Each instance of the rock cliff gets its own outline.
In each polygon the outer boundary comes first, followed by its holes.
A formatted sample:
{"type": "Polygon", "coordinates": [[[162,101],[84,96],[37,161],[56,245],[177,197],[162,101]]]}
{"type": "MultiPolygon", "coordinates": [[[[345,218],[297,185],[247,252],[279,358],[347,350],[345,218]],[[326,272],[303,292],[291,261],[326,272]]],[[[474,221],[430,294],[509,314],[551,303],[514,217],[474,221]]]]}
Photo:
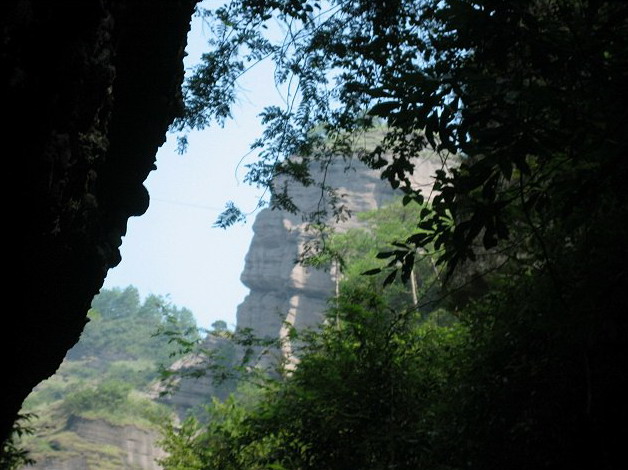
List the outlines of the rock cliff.
{"type": "MultiPolygon", "coordinates": [[[[246,258],[241,280],[251,291],[237,310],[237,329],[250,328],[259,336],[278,337],[286,320],[297,328],[312,327],[318,325],[326,308],[327,301],[334,291],[334,273],[300,265],[296,261],[311,236],[301,215],[267,208],[258,213],[253,226],[254,235],[246,258]]],[[[358,162],[353,162],[348,170],[342,161],[325,169],[325,184],[337,188],[342,204],[353,214],[378,208],[396,194],[387,182],[380,179],[379,172],[367,168],[358,162]]],[[[315,185],[306,187],[292,183],[289,190],[296,205],[305,212],[316,211],[322,191],[315,185]]],[[[412,179],[416,185],[431,185],[431,179],[436,169],[440,168],[440,161],[427,153],[419,159],[412,179]]],[[[343,231],[360,223],[353,217],[337,222],[330,217],[327,221],[338,231],[343,231]]],[[[321,183],[323,172],[312,171],[314,179],[321,183]]]]}
{"type": "MultiPolygon", "coordinates": [[[[250,329],[254,336],[272,339],[282,338],[283,349],[259,348],[253,361],[258,366],[272,368],[279,360],[291,358],[291,348],[286,336],[288,324],[298,329],[316,327],[322,321],[328,300],[333,295],[335,287],[335,272],[306,267],[296,262],[312,235],[301,214],[293,214],[287,211],[267,208],[260,211],[254,221],[253,230],[254,234],[246,258],[240,281],[251,290],[237,309],[237,330],[250,329]]],[[[377,171],[371,170],[359,162],[353,162],[347,170],[345,162],[338,162],[322,172],[312,167],[312,175],[315,181],[322,182],[324,176],[325,184],[337,189],[340,201],[352,214],[378,208],[396,194],[387,181],[383,181],[377,171]]],[[[201,403],[205,402],[218,391],[208,377],[181,380],[179,391],[167,399],[168,403],[176,407],[182,417],[189,410],[201,403]]],[[[306,213],[318,209],[321,202],[321,190],[316,184],[306,187],[299,184],[289,184],[289,193],[299,209],[306,213]]],[[[413,179],[414,184],[431,187],[433,173],[442,166],[440,160],[427,152],[418,159],[413,179]]],[[[354,216],[339,222],[330,217],[327,221],[339,232],[360,224],[354,216]]],[[[181,369],[199,367],[199,362],[187,360],[178,364],[181,369]]],[[[211,349],[216,347],[215,338],[209,337],[204,347],[211,349]]],[[[232,354],[233,361],[241,359],[242,351],[232,354]]]]}
{"type": "Polygon", "coordinates": [[[24,467],[24,470],[87,470],[110,468],[124,470],[160,470],[157,459],[164,457],[165,453],[155,444],[158,438],[157,432],[139,428],[131,425],[121,426],[115,426],[103,420],[71,416],[64,432],[58,439],[51,442],[51,446],[62,456],[58,457],[53,455],[37,461],[35,465],[24,467]]]}

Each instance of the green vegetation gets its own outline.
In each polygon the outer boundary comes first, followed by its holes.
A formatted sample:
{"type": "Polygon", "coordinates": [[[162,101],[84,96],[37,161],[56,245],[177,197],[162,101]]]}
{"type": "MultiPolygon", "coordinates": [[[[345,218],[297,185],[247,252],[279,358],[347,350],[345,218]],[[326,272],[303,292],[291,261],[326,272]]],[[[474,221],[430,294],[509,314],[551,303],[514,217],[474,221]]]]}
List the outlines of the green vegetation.
{"type": "MultiPolygon", "coordinates": [[[[171,355],[178,351],[177,344],[169,343],[166,337],[155,337],[158,331],[176,329],[182,337],[192,341],[198,339],[198,334],[192,313],[187,309],[169,305],[165,299],[151,294],[141,303],[137,289],[131,286],[123,290],[119,288],[104,290],[93,300],[92,309],[89,313],[90,322],[82,334],[80,342],[68,352],[68,360],[82,360],[94,358],[118,369],[123,376],[125,364],[119,361],[149,361],[155,365],[172,363],[171,355]]],[[[127,362],[126,367],[136,367],[127,362]]]]}
{"type": "MultiPolygon", "coordinates": [[[[269,58],[277,65],[276,84],[290,89],[286,108],[268,107],[261,116],[265,132],[253,145],[260,158],[249,166],[248,182],[269,187],[272,205],[295,210],[286,188],[272,186],[273,178],[282,174],[312,185],[307,164],[325,163],[334,158],[357,158],[382,172],[382,177],[405,192],[408,201],[424,202],[423,188],[412,188],[409,176],[424,149],[438,152],[444,169],[436,174],[434,204],[419,219],[425,232],[408,239],[406,252],[394,255],[402,262],[411,264],[416,249],[435,244],[441,262],[453,270],[457,265],[499,245],[543,244],[543,228],[556,219],[568,220],[570,230],[584,229],[590,220],[582,214],[599,209],[600,193],[622,193],[622,175],[623,164],[625,95],[621,86],[628,61],[625,55],[627,6],[623,2],[583,0],[487,1],[451,0],[396,0],[375,3],[363,0],[283,2],[264,0],[232,0],[216,10],[202,10],[210,31],[209,49],[184,86],[186,109],[174,129],[199,129],[228,118],[237,94],[237,78],[262,59],[269,58]],[[374,129],[384,132],[379,145],[362,144],[363,137],[374,129]],[[289,33],[277,35],[276,21],[289,33]],[[288,157],[299,155],[298,163],[288,157]]],[[[232,205],[221,220],[235,222],[239,216],[232,205]]],[[[313,220],[324,220],[324,213],[316,213],[313,220]]]]}
{"type": "Polygon", "coordinates": [[[392,306],[396,301],[402,305],[411,303],[417,307],[421,305],[421,311],[428,315],[436,305],[435,301],[440,289],[439,270],[434,263],[434,256],[424,251],[416,257],[413,264],[407,266],[410,271],[407,284],[393,282],[397,276],[397,272],[386,272],[385,268],[390,262],[385,259],[390,250],[398,249],[394,244],[404,240],[415,232],[418,218],[425,206],[419,206],[415,204],[404,205],[401,198],[397,198],[381,209],[355,214],[355,218],[362,223],[363,228],[353,228],[341,233],[328,232],[325,236],[324,243],[320,245],[315,253],[304,257],[302,263],[323,269],[336,269],[340,275],[336,277],[342,281],[337,287],[343,289],[369,286],[371,290],[381,293],[392,306]],[[367,278],[360,275],[366,272],[373,274],[367,278]]]}
{"type": "MultiPolygon", "coordinates": [[[[270,187],[272,205],[297,212],[286,187],[271,186],[279,174],[310,185],[308,165],[358,157],[403,193],[401,203],[364,216],[367,228],[334,235],[322,223],[329,213],[306,214],[325,236],[318,251],[307,253],[306,262],[341,273],[325,322],[318,331],[291,331],[289,337],[299,362],[276,376],[241,384],[231,397],[208,404],[205,415],[164,427],[165,469],[278,470],[332,469],[520,470],[589,468],[615,470],[624,462],[628,375],[628,225],[628,202],[624,185],[628,178],[625,82],[628,75],[628,2],[606,0],[396,0],[376,2],[361,0],[304,1],[234,0],[206,15],[212,36],[210,48],[185,86],[186,113],[178,122],[179,130],[198,129],[228,117],[240,74],[265,57],[275,60],[278,84],[294,84],[287,108],[270,107],[261,115],[267,131],[253,147],[260,150],[260,159],[249,167],[248,182],[270,187]],[[410,176],[425,149],[435,152],[443,164],[427,194],[411,185],[410,176]],[[380,143],[361,144],[374,129],[382,135],[380,143]],[[278,20],[288,35],[279,38],[271,24],[278,20]]],[[[138,302],[126,294],[118,303],[112,296],[92,318],[107,325],[114,353],[107,352],[102,336],[87,337],[98,356],[79,351],[77,359],[93,362],[107,382],[86,376],[68,382],[58,381],[43,395],[87,414],[120,407],[134,396],[116,380],[136,369],[132,361],[146,360],[142,341],[115,343],[134,336],[119,313],[138,302]],[[111,372],[101,356],[118,363],[111,372]]],[[[245,360],[260,343],[245,332],[230,333],[217,323],[216,336],[243,345],[245,360]]],[[[172,350],[192,351],[196,340],[164,324],[165,336],[172,350]]],[[[225,227],[243,217],[232,203],[218,222],[225,227]]],[[[135,317],[149,324],[161,316],[149,308],[135,317]]],[[[334,202],[333,189],[321,184],[321,190],[334,202]]],[[[331,205],[332,214],[342,218],[342,207],[331,205]]]]}
{"type": "MultiPolygon", "coordinates": [[[[249,166],[248,182],[270,187],[271,205],[297,212],[286,187],[271,186],[278,174],[312,185],[307,166],[355,158],[382,172],[382,178],[403,191],[402,206],[418,208],[404,227],[402,213],[389,217],[395,226],[378,231],[376,219],[368,230],[333,236],[322,223],[329,213],[306,214],[325,237],[319,251],[306,254],[309,263],[344,274],[321,332],[300,333],[299,365],[280,380],[264,385],[255,402],[239,403],[238,396],[210,407],[211,423],[192,420],[166,431],[166,468],[291,469],[320,468],[483,470],[590,468],[616,470],[624,460],[628,373],[628,275],[626,180],[628,176],[625,82],[628,75],[628,3],[608,0],[484,0],[302,1],[233,0],[214,11],[204,12],[212,34],[209,49],[185,86],[186,114],[178,121],[178,130],[197,129],[229,117],[239,76],[265,57],[275,61],[277,85],[290,88],[286,108],[268,107],[262,115],[265,132],[252,147],[260,151],[258,161],[249,166]],[[412,186],[410,176],[424,150],[434,151],[443,163],[428,191],[412,186]],[[409,288],[417,281],[439,280],[436,287],[408,296],[409,288]],[[360,143],[375,129],[383,135],[378,145],[360,143]],[[385,233],[401,237],[386,248],[385,233]],[[382,260],[382,265],[366,262],[362,254],[382,260]],[[277,35],[276,20],[288,34],[277,35]]],[[[225,227],[243,217],[231,204],[218,222],[225,227]]],[[[332,214],[341,217],[342,207],[331,205],[332,214]]],[[[320,187],[334,201],[333,188],[320,187]]]]}
{"type": "MultiPolygon", "coordinates": [[[[570,308],[578,322],[563,324],[566,312],[549,276],[527,270],[519,272],[508,262],[502,270],[485,276],[483,289],[457,311],[450,308],[455,302],[448,297],[438,305],[436,300],[443,292],[434,286],[438,276],[430,257],[417,258],[414,268],[422,281],[417,303],[411,294],[411,286],[397,278],[384,288],[385,273],[364,277],[361,270],[372,268],[378,250],[397,236],[403,236],[410,227],[400,212],[412,214],[412,208],[395,201],[386,208],[358,215],[367,227],[330,236],[326,250],[309,261],[323,268],[336,259],[344,267],[338,293],[332,302],[321,330],[292,332],[290,339],[297,347],[298,364],[295,370],[285,370],[281,379],[269,377],[254,387],[249,384],[223,401],[213,400],[203,416],[192,416],[182,423],[165,427],[163,445],[170,455],[161,462],[167,470],[200,469],[238,469],[391,468],[409,469],[518,468],[562,468],[565,463],[576,468],[582,458],[614,451],[619,441],[612,431],[621,425],[621,418],[604,416],[610,428],[603,430],[606,440],[587,440],[588,449],[574,448],[575,433],[583,432],[582,413],[586,411],[589,386],[620,404],[619,390],[608,390],[585,380],[590,359],[576,355],[598,321],[585,300],[600,291],[601,281],[588,273],[582,299],[570,308]]],[[[584,267],[576,265],[577,257],[586,261],[586,272],[604,272],[608,261],[580,252],[572,258],[564,256],[561,271],[580,277],[584,267]]],[[[617,364],[610,361],[598,373],[621,378],[617,364]]]]}
{"type": "Polygon", "coordinates": [[[31,414],[20,414],[13,426],[12,433],[9,439],[4,442],[0,450],[0,469],[7,470],[17,470],[23,466],[34,463],[34,459],[31,456],[29,450],[23,447],[21,440],[34,433],[34,429],[27,423],[35,417],[31,414]]]}
{"type": "MultiPolygon", "coordinates": [[[[383,209],[359,215],[368,224],[365,228],[331,236],[327,251],[311,262],[323,264],[333,254],[344,266],[338,297],[334,298],[321,330],[293,332],[290,339],[297,347],[298,365],[294,371],[285,370],[282,378],[268,378],[255,389],[249,385],[245,394],[239,389],[223,402],[216,400],[206,408],[207,416],[188,418],[183,424],[166,426],[163,445],[169,456],[161,463],[169,470],[196,468],[218,469],[283,468],[416,468],[436,461],[431,449],[449,428],[447,421],[452,410],[444,404],[453,384],[462,381],[470,366],[467,356],[471,347],[468,324],[456,320],[441,309],[418,309],[410,287],[395,279],[384,290],[381,279],[362,276],[360,271],[369,261],[373,264],[378,248],[409,228],[399,213],[412,211],[397,201],[383,209]]],[[[425,285],[432,286],[436,275],[429,259],[423,259],[414,266],[417,272],[425,273],[425,285]]],[[[418,289],[420,299],[428,294],[429,288],[418,289]]]]}
{"type": "Polygon", "coordinates": [[[133,426],[140,429],[155,430],[159,424],[171,418],[172,410],[154,400],[151,388],[159,378],[161,369],[173,363],[181,349],[181,341],[193,343],[201,340],[191,311],[170,305],[164,298],[152,295],[141,302],[137,289],[131,286],[124,289],[103,290],[94,300],[89,315],[90,320],[76,346],[69,351],[65,360],[55,375],[38,386],[24,403],[24,410],[34,416],[28,428],[30,436],[22,436],[19,449],[28,449],[28,455],[37,461],[49,457],[63,460],[79,455],[99,464],[89,468],[117,468],[124,463],[122,450],[88,441],[74,432],[70,423],[77,419],[99,420],[114,426],[133,426]],[[171,341],[172,336],[159,333],[164,331],[176,332],[180,342],[171,341]]]}

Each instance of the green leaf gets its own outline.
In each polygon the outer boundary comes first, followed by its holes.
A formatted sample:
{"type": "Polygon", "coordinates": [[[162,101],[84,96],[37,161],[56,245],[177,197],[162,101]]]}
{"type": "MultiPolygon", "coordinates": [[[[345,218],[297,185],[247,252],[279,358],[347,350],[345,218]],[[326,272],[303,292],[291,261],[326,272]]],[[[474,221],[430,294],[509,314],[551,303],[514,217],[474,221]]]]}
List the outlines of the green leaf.
{"type": "Polygon", "coordinates": [[[367,276],[379,274],[382,270],[381,268],[376,268],[374,269],[368,270],[361,273],[361,275],[367,275],[367,276]]]}
{"type": "Polygon", "coordinates": [[[385,287],[393,283],[396,278],[397,274],[397,270],[394,270],[387,276],[383,283],[384,288],[385,287]]]}
{"type": "Polygon", "coordinates": [[[381,102],[373,106],[368,112],[369,115],[379,116],[382,117],[386,117],[390,115],[391,111],[399,107],[400,103],[396,101],[387,101],[385,102],[381,102]]]}

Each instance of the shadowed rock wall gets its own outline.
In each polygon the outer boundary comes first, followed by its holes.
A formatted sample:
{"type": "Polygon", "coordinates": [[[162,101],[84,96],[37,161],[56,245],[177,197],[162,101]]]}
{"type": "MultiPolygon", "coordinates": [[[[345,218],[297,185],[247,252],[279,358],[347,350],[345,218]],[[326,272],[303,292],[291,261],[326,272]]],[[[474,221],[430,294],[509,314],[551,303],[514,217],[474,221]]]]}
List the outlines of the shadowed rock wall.
{"type": "Polygon", "coordinates": [[[181,109],[180,89],[184,74],[182,61],[195,0],[7,0],[0,5],[0,98],[3,113],[2,138],[5,167],[5,203],[9,210],[5,218],[8,252],[8,285],[4,288],[17,307],[5,315],[0,330],[0,354],[4,361],[0,422],[0,441],[5,439],[24,398],[37,383],[53,374],[70,347],[79,339],[92,298],[101,287],[108,269],[120,263],[119,247],[129,217],[144,213],[150,200],[142,183],[154,166],[156,150],[165,140],[166,129],[181,109]]]}

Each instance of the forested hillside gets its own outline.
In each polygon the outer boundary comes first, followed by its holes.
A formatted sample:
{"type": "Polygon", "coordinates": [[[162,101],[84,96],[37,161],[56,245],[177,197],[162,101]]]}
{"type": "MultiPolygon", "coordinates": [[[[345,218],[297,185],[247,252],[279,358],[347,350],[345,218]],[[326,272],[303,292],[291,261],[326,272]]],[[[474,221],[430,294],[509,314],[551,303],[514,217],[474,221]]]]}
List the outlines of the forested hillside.
{"type": "Polygon", "coordinates": [[[35,460],[36,468],[54,467],[94,469],[127,468],[133,464],[143,468],[156,468],[150,459],[161,455],[156,446],[157,431],[161,423],[172,419],[172,411],[166,406],[155,401],[155,394],[149,392],[159,378],[161,369],[170,365],[176,358],[180,345],[170,340],[172,334],[186,341],[195,341],[200,337],[193,316],[189,310],[171,305],[165,297],[150,295],[142,302],[136,288],[130,286],[124,289],[105,289],[94,299],[89,315],[90,321],[76,346],[69,351],[66,358],[55,375],[38,386],[29,396],[22,410],[22,414],[31,418],[24,425],[33,429],[33,434],[22,439],[20,446],[29,451],[29,457],[35,460]],[[149,461],[140,463],[140,458],[149,461]]]}

